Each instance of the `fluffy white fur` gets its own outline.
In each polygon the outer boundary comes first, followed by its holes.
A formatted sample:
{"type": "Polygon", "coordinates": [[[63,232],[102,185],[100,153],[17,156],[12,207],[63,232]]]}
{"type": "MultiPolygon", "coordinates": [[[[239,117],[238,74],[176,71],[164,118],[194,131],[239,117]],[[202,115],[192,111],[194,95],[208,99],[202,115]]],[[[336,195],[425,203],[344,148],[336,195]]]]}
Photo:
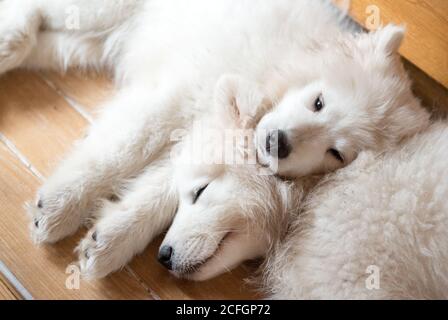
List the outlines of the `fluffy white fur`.
{"type": "Polygon", "coordinates": [[[109,69],[115,73],[119,91],[104,107],[104,112],[92,126],[87,137],[78,144],[39,190],[36,203],[29,210],[33,217],[32,231],[35,242],[55,242],[73,233],[86,221],[98,217],[98,221],[79,246],[81,267],[85,277],[101,277],[122,267],[150,241],[169,226],[179,205],[176,220],[166,239],[174,245],[190,243],[195,236],[201,246],[176,247],[178,275],[198,263],[208,262],[187,274],[191,278],[204,279],[222,272],[243,260],[266,252],[270,244],[246,223],[237,225],[247,231],[243,237],[233,232],[216,253],[217,229],[234,231],[239,217],[257,217],[257,224],[272,231],[287,207],[283,198],[294,203],[294,197],[286,197],[289,187],[272,176],[253,176],[253,167],[220,167],[220,174],[207,177],[213,183],[200,199],[205,202],[203,209],[191,208],[184,203],[199,185],[192,184],[207,166],[198,171],[175,170],[169,159],[175,141],[169,138],[175,130],[184,129],[190,132],[194,120],[205,117],[213,106],[239,107],[235,116],[237,127],[258,124],[255,142],[259,161],[279,175],[293,177],[334,170],[349,164],[361,150],[382,150],[427,127],[428,115],[411,94],[410,85],[396,54],[404,34],[402,28],[391,26],[370,34],[352,34],[340,25],[342,17],[327,1],[305,0],[223,0],[141,0],[2,0],[0,4],[0,73],[19,67],[64,69],[71,67],[109,69]],[[285,130],[291,150],[289,157],[280,160],[266,153],[266,131],[285,130]],[[79,8],[80,30],[66,29],[67,7],[79,8]],[[320,112],[313,112],[313,103],[321,95],[326,105],[320,112]],[[202,226],[196,235],[189,234],[185,226],[195,224],[202,226]],[[232,211],[232,224],[214,223],[232,211]],[[343,162],[337,159],[328,151],[335,148],[343,154],[343,162]],[[104,200],[116,195],[120,198],[116,203],[104,200]],[[260,104],[267,115],[257,115],[260,104]],[[223,263],[213,263],[219,255],[223,263]],[[206,231],[212,236],[200,237],[206,231]],[[241,118],[241,112],[250,118],[241,118]],[[209,210],[218,213],[206,215],[209,210]]]}
{"type": "Polygon", "coordinates": [[[448,193],[448,167],[445,160],[448,156],[448,127],[446,122],[435,124],[426,132],[413,138],[398,149],[379,156],[371,152],[363,153],[350,167],[340,170],[329,177],[309,196],[304,210],[294,224],[288,237],[276,250],[266,267],[266,279],[273,298],[292,299],[448,299],[448,204],[446,200],[448,193]],[[370,284],[373,268],[368,266],[377,267],[379,277],[377,281],[379,288],[372,288],[370,284]]]}

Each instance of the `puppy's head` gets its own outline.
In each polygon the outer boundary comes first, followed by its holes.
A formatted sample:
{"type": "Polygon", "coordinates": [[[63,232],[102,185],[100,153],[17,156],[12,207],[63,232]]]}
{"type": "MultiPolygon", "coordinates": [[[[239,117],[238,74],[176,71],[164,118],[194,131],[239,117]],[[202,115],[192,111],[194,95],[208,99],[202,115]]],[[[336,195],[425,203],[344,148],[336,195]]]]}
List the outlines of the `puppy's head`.
{"type": "Polygon", "coordinates": [[[179,206],[174,220],[160,248],[159,259],[175,276],[196,280],[204,280],[234,268],[243,261],[263,255],[268,249],[274,234],[281,231],[295,200],[300,196],[300,192],[292,192],[294,187],[270,175],[261,175],[256,161],[250,162],[249,155],[255,151],[248,146],[253,144],[253,128],[259,117],[259,108],[263,108],[263,97],[256,86],[239,77],[224,76],[217,85],[215,95],[215,109],[201,121],[201,125],[193,126],[192,132],[183,141],[175,160],[175,170],[174,177],[179,196],[179,206]],[[233,156],[228,158],[228,152],[232,152],[233,156]],[[209,155],[216,156],[212,160],[209,155]]]}
{"type": "Polygon", "coordinates": [[[331,46],[322,45],[315,55],[314,73],[306,85],[289,89],[275,107],[262,118],[257,128],[256,140],[258,156],[261,163],[267,166],[280,175],[294,177],[331,171],[344,166],[353,161],[359,152],[366,149],[381,150],[426,127],[428,123],[428,113],[421,108],[418,100],[412,96],[409,80],[399,60],[398,50],[404,35],[404,29],[390,25],[375,32],[341,39],[331,46]]]}

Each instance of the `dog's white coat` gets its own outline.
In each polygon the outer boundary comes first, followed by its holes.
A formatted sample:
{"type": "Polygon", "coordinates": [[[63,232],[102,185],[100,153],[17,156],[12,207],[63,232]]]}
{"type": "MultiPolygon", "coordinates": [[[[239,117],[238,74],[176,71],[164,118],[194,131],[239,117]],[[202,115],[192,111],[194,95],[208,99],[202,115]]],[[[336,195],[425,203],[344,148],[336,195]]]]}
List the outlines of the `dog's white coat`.
{"type": "MultiPolygon", "coordinates": [[[[269,129],[287,130],[293,147],[290,157],[278,162],[278,174],[294,177],[335,170],[353,161],[359,152],[366,149],[380,151],[425,128],[428,122],[428,115],[412,95],[409,82],[396,53],[403,37],[402,28],[391,26],[370,34],[353,35],[340,27],[341,16],[324,0],[266,0],[257,2],[246,0],[141,0],[2,0],[0,4],[0,73],[19,67],[63,69],[77,67],[112,70],[121,90],[104,107],[104,112],[92,126],[86,139],[80,142],[39,190],[38,202],[29,209],[33,217],[32,230],[35,242],[55,242],[73,233],[88,219],[100,217],[79,247],[81,267],[85,277],[101,277],[122,267],[150,241],[170,225],[179,203],[180,210],[165,241],[191,245],[175,247],[180,275],[196,262],[208,261],[199,271],[189,274],[190,278],[205,279],[220,273],[248,258],[265,253],[273,242],[269,237],[258,237],[247,216],[256,217],[259,232],[276,235],[276,223],[286,217],[300,195],[300,189],[288,197],[291,186],[272,177],[254,176],[249,168],[222,166],[201,166],[186,173],[174,167],[168,156],[174,143],[169,138],[175,129],[190,129],[194,119],[212,117],[215,111],[236,103],[240,112],[252,117],[261,104],[272,108],[260,121],[256,136],[269,129]],[[199,185],[188,184],[204,176],[213,184],[214,192],[207,191],[201,198],[205,204],[201,218],[185,204],[199,185]],[[67,30],[66,21],[73,8],[80,10],[80,30],[67,30]],[[233,223],[217,229],[203,230],[213,218],[206,212],[216,212],[216,222],[224,216],[233,223]],[[234,231],[236,221],[242,221],[239,233],[233,232],[218,251],[214,253],[226,227],[234,231]],[[312,112],[313,100],[320,94],[324,96],[326,106],[320,113],[312,112]],[[345,163],[337,162],[328,152],[328,148],[337,148],[344,153],[345,163]],[[202,220],[204,226],[194,234],[185,233],[202,220]],[[121,201],[113,202],[104,199],[118,194],[121,201]],[[254,106],[244,105],[244,101],[252,101],[254,106]]],[[[277,162],[263,152],[264,139],[257,139],[259,160],[273,170],[277,162]]],[[[247,120],[236,117],[237,125],[247,120]]]]}
{"type": "Polygon", "coordinates": [[[448,299],[448,167],[446,163],[448,156],[448,126],[445,122],[435,124],[426,132],[413,138],[398,149],[379,156],[369,152],[363,153],[352,165],[333,174],[310,196],[304,211],[294,224],[291,234],[277,249],[267,267],[267,281],[273,297],[287,299],[448,299]]]}

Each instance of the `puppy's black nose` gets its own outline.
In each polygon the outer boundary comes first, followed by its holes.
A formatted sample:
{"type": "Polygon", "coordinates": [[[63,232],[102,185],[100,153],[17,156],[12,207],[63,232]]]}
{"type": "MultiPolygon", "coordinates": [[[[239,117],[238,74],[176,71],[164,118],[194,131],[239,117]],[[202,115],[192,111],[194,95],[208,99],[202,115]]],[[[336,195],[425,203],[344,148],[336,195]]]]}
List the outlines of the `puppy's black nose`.
{"type": "Polygon", "coordinates": [[[165,245],[161,247],[158,254],[158,261],[163,265],[169,270],[172,270],[172,264],[171,259],[173,251],[172,247],[167,245],[165,245]]]}
{"type": "Polygon", "coordinates": [[[285,132],[281,130],[273,130],[267,135],[266,140],[266,151],[273,156],[278,158],[283,159],[288,157],[291,151],[291,146],[289,145],[287,136],[285,132]]]}

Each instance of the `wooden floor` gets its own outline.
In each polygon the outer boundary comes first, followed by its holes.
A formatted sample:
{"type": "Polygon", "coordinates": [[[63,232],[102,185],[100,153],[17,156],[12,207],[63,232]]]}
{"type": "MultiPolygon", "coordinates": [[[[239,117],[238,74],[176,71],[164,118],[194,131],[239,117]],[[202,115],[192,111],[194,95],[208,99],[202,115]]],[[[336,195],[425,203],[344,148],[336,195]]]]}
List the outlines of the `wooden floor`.
{"type": "Polygon", "coordinates": [[[143,254],[135,259],[125,269],[99,281],[88,282],[81,280],[79,290],[66,285],[67,278],[74,275],[66,272],[66,268],[76,259],[73,249],[85,231],[81,231],[75,236],[55,245],[36,247],[29,238],[28,225],[28,218],[23,207],[25,202],[33,200],[37,189],[50,173],[63,154],[67,152],[76,139],[81,138],[90,120],[94,119],[99,104],[113,91],[111,83],[104,77],[89,77],[73,74],[63,77],[50,73],[42,74],[23,71],[15,71],[0,78],[0,260],[16,278],[13,282],[3,275],[0,279],[0,299],[16,299],[22,297],[15,288],[14,282],[19,281],[34,299],[222,299],[256,298],[255,291],[246,284],[244,280],[252,271],[250,267],[244,266],[230,273],[209,282],[198,283],[176,280],[156,261],[156,254],[160,240],[155,241],[143,254]]]}

